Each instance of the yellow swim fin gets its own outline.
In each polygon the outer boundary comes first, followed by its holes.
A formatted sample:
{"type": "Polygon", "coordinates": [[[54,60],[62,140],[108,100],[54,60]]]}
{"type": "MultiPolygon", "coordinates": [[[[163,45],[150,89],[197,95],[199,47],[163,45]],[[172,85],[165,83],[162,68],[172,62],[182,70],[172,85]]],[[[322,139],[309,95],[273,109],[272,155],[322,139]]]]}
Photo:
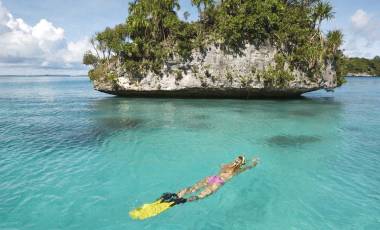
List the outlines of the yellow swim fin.
{"type": "Polygon", "coordinates": [[[166,202],[161,200],[163,199],[161,199],[149,204],[145,204],[142,206],[129,212],[129,214],[132,219],[136,219],[143,220],[157,215],[173,206],[173,204],[176,202],[166,202]]]}

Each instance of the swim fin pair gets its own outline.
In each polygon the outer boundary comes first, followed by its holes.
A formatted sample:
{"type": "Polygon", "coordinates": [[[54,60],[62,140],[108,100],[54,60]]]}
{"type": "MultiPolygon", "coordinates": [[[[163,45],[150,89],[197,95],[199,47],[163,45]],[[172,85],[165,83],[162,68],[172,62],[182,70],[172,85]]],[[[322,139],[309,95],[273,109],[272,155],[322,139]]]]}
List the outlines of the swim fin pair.
{"type": "Polygon", "coordinates": [[[133,210],[129,212],[129,214],[132,219],[136,219],[143,220],[157,215],[165,211],[171,207],[175,205],[187,202],[187,199],[178,197],[177,194],[173,193],[163,193],[161,197],[152,203],[142,205],[142,206],[133,210]]]}

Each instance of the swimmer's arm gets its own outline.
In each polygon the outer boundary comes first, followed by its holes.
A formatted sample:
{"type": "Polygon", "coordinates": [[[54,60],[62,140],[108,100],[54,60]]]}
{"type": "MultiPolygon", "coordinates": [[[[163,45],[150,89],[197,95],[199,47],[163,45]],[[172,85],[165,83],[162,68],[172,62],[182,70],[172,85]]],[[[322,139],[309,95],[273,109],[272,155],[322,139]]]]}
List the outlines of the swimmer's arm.
{"type": "Polygon", "coordinates": [[[221,170],[225,170],[231,167],[231,164],[222,164],[221,166],[221,170]]]}
{"type": "Polygon", "coordinates": [[[257,164],[261,161],[257,158],[254,158],[252,162],[252,165],[250,165],[246,166],[238,171],[237,174],[239,174],[243,172],[251,169],[257,166],[257,164]]]}

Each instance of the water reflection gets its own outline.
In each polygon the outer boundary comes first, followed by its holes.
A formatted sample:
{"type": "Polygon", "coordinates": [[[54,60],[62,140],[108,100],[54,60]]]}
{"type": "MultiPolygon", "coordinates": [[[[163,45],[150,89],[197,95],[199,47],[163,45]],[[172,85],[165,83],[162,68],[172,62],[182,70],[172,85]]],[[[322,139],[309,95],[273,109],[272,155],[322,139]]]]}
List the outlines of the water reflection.
{"type": "Polygon", "coordinates": [[[317,111],[303,110],[297,110],[293,111],[288,112],[292,115],[302,117],[313,117],[318,115],[318,112],[317,111]]]}
{"type": "Polygon", "coordinates": [[[188,122],[185,127],[188,129],[201,130],[205,130],[213,128],[211,127],[213,126],[208,123],[204,122],[188,122]]]}
{"type": "MultiPolygon", "coordinates": [[[[128,132],[144,127],[145,119],[136,116],[132,113],[129,102],[121,98],[113,97],[108,97],[97,100],[88,102],[87,109],[82,111],[82,114],[86,120],[82,122],[79,126],[75,127],[75,131],[69,133],[68,138],[69,139],[76,143],[92,145],[96,144],[100,144],[108,137],[120,132],[128,132]]],[[[73,124],[78,124],[78,120],[73,124]]]]}
{"type": "Polygon", "coordinates": [[[317,136],[305,135],[277,135],[272,137],[267,140],[267,143],[271,145],[274,145],[282,147],[288,147],[296,145],[301,145],[313,143],[322,141],[321,140],[321,138],[317,136]]]}
{"type": "Polygon", "coordinates": [[[198,115],[193,115],[192,118],[196,120],[206,120],[210,118],[210,116],[205,114],[196,114],[198,115]]]}
{"type": "Polygon", "coordinates": [[[120,130],[125,130],[134,129],[141,125],[143,123],[143,119],[132,118],[124,117],[105,117],[103,118],[99,118],[97,121],[98,125],[99,123],[101,128],[102,126],[102,129],[111,131],[120,130]]]}

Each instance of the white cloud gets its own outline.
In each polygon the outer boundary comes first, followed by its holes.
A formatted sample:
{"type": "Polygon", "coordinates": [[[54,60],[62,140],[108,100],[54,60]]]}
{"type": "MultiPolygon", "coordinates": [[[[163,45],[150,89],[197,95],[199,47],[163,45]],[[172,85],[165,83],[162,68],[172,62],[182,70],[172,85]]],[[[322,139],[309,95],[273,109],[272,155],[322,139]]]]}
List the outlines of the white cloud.
{"type": "Polygon", "coordinates": [[[360,9],[359,8],[351,17],[351,21],[354,27],[357,28],[362,28],[368,25],[368,23],[370,19],[368,15],[364,10],[360,9]]]}
{"type": "Polygon", "coordinates": [[[375,56],[380,56],[380,20],[379,15],[370,14],[365,11],[359,8],[351,17],[351,23],[350,28],[345,31],[345,42],[343,46],[346,55],[350,56],[359,57],[373,58],[375,56]]]}
{"type": "Polygon", "coordinates": [[[63,55],[63,58],[67,63],[80,62],[82,61],[83,55],[85,52],[91,49],[89,41],[89,38],[85,38],[76,42],[69,42],[67,46],[67,49],[63,55]]]}
{"type": "Polygon", "coordinates": [[[81,64],[83,53],[89,49],[88,37],[75,42],[68,42],[65,38],[64,29],[56,26],[45,19],[41,19],[36,25],[32,26],[27,24],[23,19],[14,17],[2,4],[1,0],[0,1],[0,63],[3,63],[3,66],[7,64],[12,63],[13,66],[19,64],[19,66],[27,65],[39,68],[84,68],[81,64]]]}
{"type": "Polygon", "coordinates": [[[40,40],[56,41],[59,40],[64,39],[64,30],[61,28],[57,28],[50,22],[44,19],[41,19],[40,22],[35,25],[32,29],[32,36],[40,40]]]}

